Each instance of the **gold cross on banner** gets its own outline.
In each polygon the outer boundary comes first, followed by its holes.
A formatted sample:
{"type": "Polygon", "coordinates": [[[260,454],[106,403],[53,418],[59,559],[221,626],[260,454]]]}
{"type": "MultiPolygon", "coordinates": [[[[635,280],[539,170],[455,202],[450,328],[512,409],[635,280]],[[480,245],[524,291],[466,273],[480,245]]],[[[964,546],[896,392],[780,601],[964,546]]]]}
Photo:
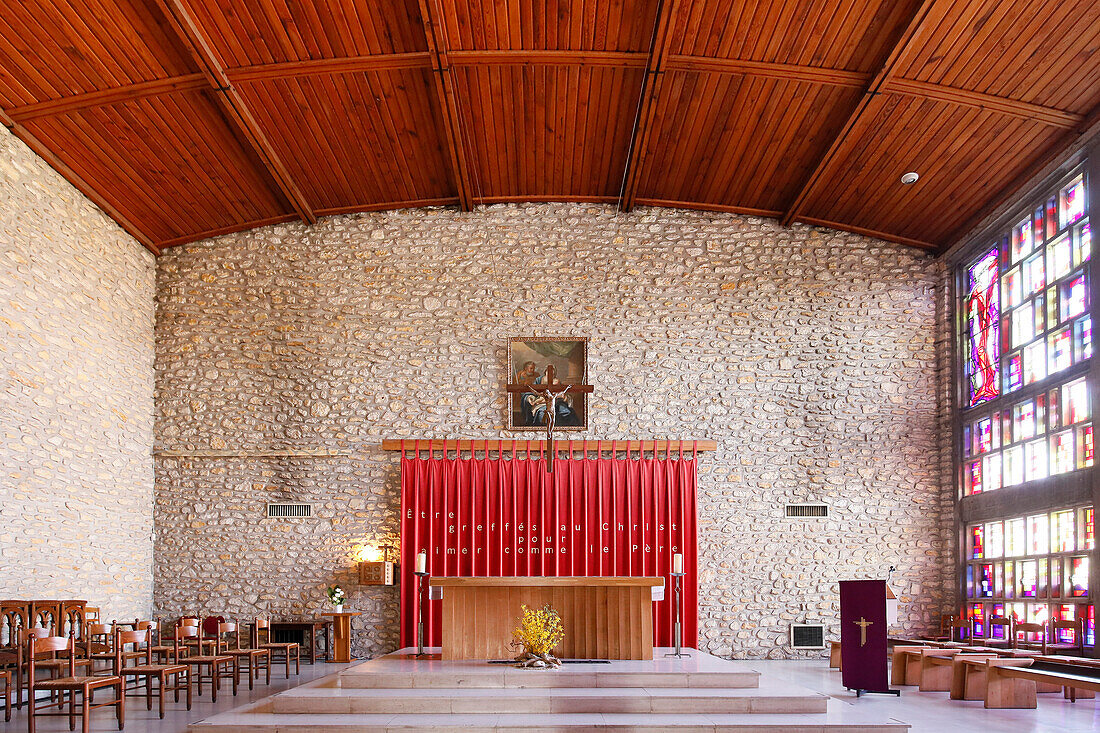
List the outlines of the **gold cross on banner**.
{"type": "Polygon", "coordinates": [[[867,621],[862,615],[859,621],[853,621],[853,623],[861,627],[861,641],[860,646],[863,647],[866,642],[867,627],[873,624],[873,622],[867,621]]]}

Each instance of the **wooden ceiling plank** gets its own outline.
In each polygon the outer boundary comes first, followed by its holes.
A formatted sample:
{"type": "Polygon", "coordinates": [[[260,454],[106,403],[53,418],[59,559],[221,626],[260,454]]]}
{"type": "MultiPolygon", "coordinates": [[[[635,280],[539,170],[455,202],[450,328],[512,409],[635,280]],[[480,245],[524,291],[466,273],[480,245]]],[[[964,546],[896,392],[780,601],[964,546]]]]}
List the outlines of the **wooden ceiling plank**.
{"type": "Polygon", "coordinates": [[[890,233],[847,224],[843,223],[810,217],[800,217],[801,222],[809,225],[823,227],[834,230],[846,231],[877,239],[908,246],[934,253],[939,249],[935,244],[890,233]]]}
{"type": "Polygon", "coordinates": [[[116,222],[131,236],[155,255],[159,255],[161,250],[152,238],[99,193],[98,188],[90,185],[36,136],[22,124],[15,121],[0,109],[0,123],[9,130],[94,204],[116,222]]]}
{"type": "Polygon", "coordinates": [[[895,72],[901,59],[916,39],[920,37],[932,7],[945,0],[921,0],[920,5],[903,30],[886,58],[872,79],[865,92],[863,97],[849,115],[845,124],[826,152],[818,162],[814,169],[797,194],[781,220],[781,225],[788,226],[798,216],[807,201],[824,179],[824,174],[848,140],[851,132],[861,120],[871,101],[878,92],[883,83],[887,82],[895,72]]]}
{"type": "Polygon", "coordinates": [[[298,220],[297,214],[289,213],[253,221],[245,222],[189,234],[161,242],[160,246],[161,250],[223,235],[258,227],[298,220]]]}
{"type": "Polygon", "coordinates": [[[42,117],[61,115],[86,108],[123,103],[152,96],[157,96],[177,92],[203,89],[207,87],[206,79],[201,72],[187,75],[139,83],[101,91],[82,94],[11,108],[7,111],[13,119],[24,122],[42,117]]]}
{"type": "Polygon", "coordinates": [[[170,26],[190,50],[208,78],[216,93],[216,98],[226,117],[262,163],[268,175],[281,193],[302,218],[309,223],[316,223],[316,216],[250,111],[239,93],[233,86],[204,31],[200,28],[188,6],[181,0],[156,0],[170,26]]]}
{"type": "Polygon", "coordinates": [[[664,73],[663,67],[672,35],[670,31],[671,19],[677,11],[678,0],[659,0],[656,7],[657,14],[646,67],[642,81],[636,124],[631,136],[628,146],[621,207],[623,211],[630,211],[637,188],[639,177],[639,172],[643,166],[647,141],[651,128],[650,124],[654,114],[654,104],[660,84],[660,78],[664,73]]]}
{"type": "Polygon", "coordinates": [[[446,32],[439,0],[418,0],[428,49],[433,59],[433,86],[444,121],[444,138],[455,178],[454,182],[462,208],[465,212],[472,208],[465,150],[462,139],[462,130],[446,43],[446,32]]]}

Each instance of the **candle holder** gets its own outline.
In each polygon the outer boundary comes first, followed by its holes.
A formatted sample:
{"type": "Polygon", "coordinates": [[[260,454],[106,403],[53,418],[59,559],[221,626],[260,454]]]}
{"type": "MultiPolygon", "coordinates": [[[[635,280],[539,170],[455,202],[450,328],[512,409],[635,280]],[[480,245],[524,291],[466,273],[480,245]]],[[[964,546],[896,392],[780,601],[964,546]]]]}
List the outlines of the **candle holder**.
{"type": "Polygon", "coordinates": [[[423,594],[424,580],[429,576],[428,572],[413,571],[417,581],[417,590],[419,601],[417,607],[417,652],[416,657],[421,657],[426,656],[424,649],[424,624],[423,620],[424,604],[424,592],[423,594]]]}
{"type": "Polygon", "coordinates": [[[691,657],[691,655],[682,652],[682,634],[681,611],[681,587],[682,579],[685,573],[681,572],[670,572],[674,582],[674,600],[676,612],[673,631],[674,635],[674,644],[675,652],[665,654],[664,657],[673,657],[680,658],[691,657]]]}

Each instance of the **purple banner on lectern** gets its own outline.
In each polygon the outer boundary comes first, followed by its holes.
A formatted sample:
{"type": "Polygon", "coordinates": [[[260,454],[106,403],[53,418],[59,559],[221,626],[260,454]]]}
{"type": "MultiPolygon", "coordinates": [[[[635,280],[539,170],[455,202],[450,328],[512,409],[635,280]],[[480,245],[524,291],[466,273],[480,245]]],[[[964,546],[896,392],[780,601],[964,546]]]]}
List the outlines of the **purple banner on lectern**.
{"type": "Polygon", "coordinates": [[[887,665],[886,584],[883,580],[840,581],[842,678],[845,688],[875,692],[883,692],[889,689],[887,665]]]}

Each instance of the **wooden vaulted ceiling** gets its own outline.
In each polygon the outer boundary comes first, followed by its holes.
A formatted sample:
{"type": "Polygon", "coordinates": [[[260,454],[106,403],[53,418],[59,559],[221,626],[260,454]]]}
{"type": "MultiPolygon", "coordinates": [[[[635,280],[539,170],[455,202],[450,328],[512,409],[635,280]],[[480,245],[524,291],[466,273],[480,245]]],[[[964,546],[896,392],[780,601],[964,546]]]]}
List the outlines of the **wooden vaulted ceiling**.
{"type": "Polygon", "coordinates": [[[860,232],[933,250],[946,246],[1036,166],[1070,144],[1096,121],[1100,97],[1100,3],[1083,0],[394,0],[0,0],[0,120],[152,250],[253,226],[353,211],[444,204],[561,200],[684,207],[748,213],[860,232]],[[922,174],[918,184],[902,187],[898,178],[911,169],[922,174]]]}

